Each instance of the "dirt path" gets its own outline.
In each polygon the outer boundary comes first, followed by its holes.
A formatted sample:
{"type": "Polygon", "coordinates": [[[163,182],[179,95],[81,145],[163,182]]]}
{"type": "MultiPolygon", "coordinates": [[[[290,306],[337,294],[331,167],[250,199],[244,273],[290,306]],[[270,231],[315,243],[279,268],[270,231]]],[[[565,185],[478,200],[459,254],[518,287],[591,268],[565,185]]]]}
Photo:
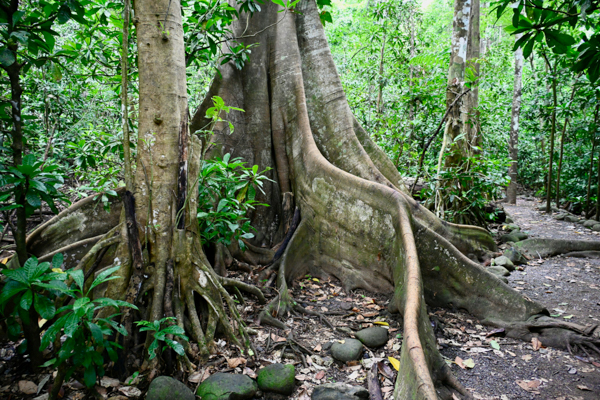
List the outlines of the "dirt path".
{"type": "MultiPolygon", "coordinates": [[[[454,315],[447,313],[442,319],[456,318],[454,325],[459,329],[465,326],[466,333],[458,335],[461,340],[453,339],[462,346],[449,346],[441,352],[451,360],[458,356],[464,359],[473,358],[475,368],[463,370],[453,363],[452,368],[459,380],[471,389],[476,398],[487,399],[580,399],[591,400],[600,398],[600,364],[595,365],[589,362],[584,354],[571,355],[566,351],[551,348],[534,351],[531,344],[503,338],[495,339],[501,348],[495,351],[484,341],[480,340],[480,331],[489,331],[488,327],[477,329],[477,322],[463,324],[471,318],[463,314],[454,315]],[[482,342],[481,346],[470,347],[463,343],[470,336],[472,342],[482,342]],[[482,348],[489,351],[480,352],[482,348]]],[[[514,271],[509,278],[509,285],[545,305],[553,316],[584,325],[600,323],[600,259],[566,258],[561,256],[542,260],[532,260],[524,267],[524,271],[514,271]]],[[[516,206],[504,206],[507,212],[521,229],[532,237],[543,237],[590,240],[600,240],[599,234],[578,224],[556,220],[537,210],[540,205],[537,201],[519,198],[516,206]]],[[[451,336],[451,329],[443,329],[444,336],[451,336]]],[[[597,355],[593,361],[600,362],[597,355]]]]}

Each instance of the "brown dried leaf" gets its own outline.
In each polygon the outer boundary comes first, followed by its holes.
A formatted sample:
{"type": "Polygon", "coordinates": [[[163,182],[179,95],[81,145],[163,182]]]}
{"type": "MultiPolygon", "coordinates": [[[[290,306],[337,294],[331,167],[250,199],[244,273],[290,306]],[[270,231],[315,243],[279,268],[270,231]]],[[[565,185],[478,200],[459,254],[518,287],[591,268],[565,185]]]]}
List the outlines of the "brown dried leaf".
{"type": "Polygon", "coordinates": [[[321,344],[317,344],[313,349],[313,351],[318,352],[319,352],[323,349],[322,348],[321,344]]]}
{"type": "Polygon", "coordinates": [[[462,358],[461,358],[457,356],[454,361],[460,368],[465,369],[467,368],[464,366],[462,358]]]}
{"type": "Polygon", "coordinates": [[[247,360],[241,357],[238,357],[236,358],[227,359],[227,363],[229,368],[235,368],[242,364],[245,364],[247,360]]]}
{"type": "Polygon", "coordinates": [[[537,351],[542,347],[542,343],[537,337],[533,337],[531,341],[532,343],[532,345],[533,351],[537,351]]]}
{"type": "Polygon", "coordinates": [[[325,375],[325,371],[322,370],[320,371],[315,375],[315,379],[319,380],[323,379],[325,375]]]}
{"type": "Polygon", "coordinates": [[[379,371],[382,375],[391,380],[392,378],[393,380],[394,373],[390,367],[386,364],[383,362],[378,362],[377,365],[379,371]]]}
{"type": "Polygon", "coordinates": [[[245,367],[243,371],[243,374],[248,376],[253,379],[256,379],[257,375],[255,371],[250,368],[246,367],[245,367]]]}
{"type": "Polygon", "coordinates": [[[592,390],[587,387],[588,386],[582,385],[577,385],[578,389],[582,390],[583,391],[590,391],[592,390]]]}

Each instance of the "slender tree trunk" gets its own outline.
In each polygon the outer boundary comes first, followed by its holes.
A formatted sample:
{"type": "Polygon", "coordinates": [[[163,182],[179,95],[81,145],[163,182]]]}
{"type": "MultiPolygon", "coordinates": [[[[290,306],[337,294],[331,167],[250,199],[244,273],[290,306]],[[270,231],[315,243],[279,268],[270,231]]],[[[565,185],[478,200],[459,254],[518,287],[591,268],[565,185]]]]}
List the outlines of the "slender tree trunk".
{"type": "Polygon", "coordinates": [[[386,40],[386,35],[384,32],[381,48],[380,54],[379,73],[379,86],[377,102],[377,113],[381,116],[383,109],[383,102],[382,98],[383,92],[383,82],[384,64],[384,60],[386,40]]]}
{"type": "Polygon", "coordinates": [[[467,113],[468,118],[465,130],[468,143],[469,155],[478,154],[481,152],[482,139],[480,136],[480,130],[478,104],[478,81],[480,74],[480,63],[477,61],[480,57],[480,0],[472,0],[472,9],[470,19],[470,27],[467,56],[467,67],[473,70],[477,81],[472,84],[471,91],[466,95],[467,113]]]}
{"type": "Polygon", "coordinates": [[[547,190],[546,201],[546,213],[551,213],[552,211],[551,205],[552,193],[551,194],[552,184],[553,156],[554,152],[554,143],[556,128],[556,119],[557,97],[557,83],[556,68],[553,68],[545,54],[544,55],[548,67],[552,75],[552,89],[553,103],[551,125],[550,142],[548,175],[546,185],[547,190]]]}
{"type": "Polygon", "coordinates": [[[122,114],[123,143],[125,176],[125,181],[127,189],[130,190],[133,188],[132,178],[133,179],[131,164],[128,109],[128,56],[129,40],[130,8],[130,0],[124,0],[124,7],[123,14],[124,18],[123,25],[123,31],[121,59],[121,92],[122,114]]]}
{"type": "MultiPolygon", "coordinates": [[[[511,162],[509,169],[510,182],[507,191],[507,199],[509,204],[516,204],[517,185],[518,173],[518,143],[519,121],[521,106],[522,84],[522,73],[524,60],[523,56],[522,49],[518,48],[515,52],[514,56],[515,60],[515,71],[514,78],[513,97],[509,143],[509,155],[511,162]]],[[[515,39],[516,41],[523,35],[517,35],[515,39]]]]}
{"type": "MultiPolygon", "coordinates": [[[[20,81],[20,72],[21,66],[16,60],[12,65],[6,68],[9,77],[11,89],[11,115],[13,124],[12,137],[13,164],[16,166],[21,165],[23,160],[23,149],[22,110],[22,89],[20,81]]],[[[27,187],[20,187],[14,203],[19,206],[16,210],[17,221],[16,230],[13,234],[15,241],[17,256],[20,264],[22,267],[27,259],[26,240],[26,226],[27,220],[25,207],[26,205],[26,199],[27,187]]]]}
{"type": "MultiPolygon", "coordinates": [[[[453,27],[451,42],[451,56],[446,94],[446,105],[447,109],[464,90],[465,76],[465,69],[467,58],[470,33],[471,4],[470,0],[455,0],[454,8],[453,27]]],[[[441,150],[438,158],[435,203],[435,210],[438,217],[444,217],[445,200],[441,190],[442,184],[439,179],[445,157],[445,168],[459,167],[468,153],[468,142],[465,137],[459,141],[455,139],[465,132],[465,126],[468,118],[465,98],[461,98],[449,113],[444,133],[441,150]],[[445,153],[447,148],[451,151],[446,157],[445,153]]]]}
{"type": "Polygon", "coordinates": [[[599,155],[597,166],[598,164],[597,174],[598,178],[597,179],[597,190],[596,194],[597,196],[595,217],[596,221],[600,221],[600,157],[599,155]]]}
{"type": "Polygon", "coordinates": [[[559,162],[557,170],[556,193],[556,204],[559,208],[560,196],[560,182],[562,167],[563,156],[564,150],[564,144],[567,127],[570,121],[569,114],[571,105],[575,94],[577,81],[581,74],[579,74],[575,79],[572,90],[565,119],[564,124],[561,135],[559,162]]]}
{"type": "MultiPolygon", "coordinates": [[[[592,151],[590,151],[590,169],[588,172],[588,181],[587,190],[585,196],[585,217],[587,220],[590,216],[590,197],[592,190],[592,175],[594,172],[594,152],[596,149],[596,131],[594,130],[592,138],[592,151]]],[[[600,107],[600,104],[596,106],[596,116],[598,116],[598,107],[600,107]]]]}

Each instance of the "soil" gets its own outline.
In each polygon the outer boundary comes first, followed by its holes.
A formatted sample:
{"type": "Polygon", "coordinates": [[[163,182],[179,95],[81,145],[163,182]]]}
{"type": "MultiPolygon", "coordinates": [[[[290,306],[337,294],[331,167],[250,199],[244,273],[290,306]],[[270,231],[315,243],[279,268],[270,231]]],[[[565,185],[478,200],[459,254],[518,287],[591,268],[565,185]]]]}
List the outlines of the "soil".
{"type": "MultiPolygon", "coordinates": [[[[291,293],[295,300],[309,312],[322,315],[293,314],[285,322],[290,329],[282,330],[267,326],[257,326],[256,321],[260,307],[253,298],[246,297],[245,303],[238,306],[249,326],[255,330],[254,343],[258,359],[250,359],[221,340],[217,341],[218,353],[187,378],[188,385],[193,391],[201,381],[215,372],[245,373],[254,378],[259,368],[274,362],[295,363],[297,388],[291,399],[308,400],[315,385],[331,382],[344,382],[365,386],[368,367],[374,362],[382,362],[379,376],[385,400],[392,397],[395,370],[389,366],[399,357],[402,340],[402,322],[400,316],[387,313],[388,296],[357,290],[346,293],[337,281],[306,276],[292,286],[291,293]],[[332,359],[328,348],[333,341],[354,337],[351,332],[374,325],[387,326],[390,333],[387,345],[379,349],[365,349],[362,362],[340,363],[332,359]]],[[[545,347],[543,343],[527,343],[504,337],[476,319],[458,310],[433,309],[430,314],[441,351],[458,380],[478,399],[573,399],[590,400],[600,398],[600,356],[576,353],[545,347]]],[[[560,257],[534,259],[508,277],[510,286],[545,305],[553,316],[584,325],[600,323],[600,259],[568,258],[560,257]]],[[[521,196],[516,206],[505,205],[506,213],[531,237],[573,238],[600,241],[600,234],[578,224],[555,220],[536,209],[542,203],[530,197],[521,196]]],[[[33,399],[47,392],[52,379],[42,382],[52,371],[34,375],[29,372],[26,360],[16,352],[17,343],[5,342],[0,351],[0,399],[33,399]],[[41,383],[39,393],[26,395],[19,388],[19,381],[31,381],[36,386],[41,383]]],[[[104,398],[126,396],[117,399],[136,398],[135,387],[105,379],[97,388],[104,398]]],[[[66,400],[87,398],[80,384],[73,380],[63,388],[66,400]]],[[[258,273],[230,271],[229,276],[258,284],[258,273]]],[[[491,229],[494,234],[503,233],[503,225],[491,229]]],[[[267,298],[272,298],[277,294],[272,289],[267,298]]],[[[261,394],[261,399],[272,398],[261,394]]]]}

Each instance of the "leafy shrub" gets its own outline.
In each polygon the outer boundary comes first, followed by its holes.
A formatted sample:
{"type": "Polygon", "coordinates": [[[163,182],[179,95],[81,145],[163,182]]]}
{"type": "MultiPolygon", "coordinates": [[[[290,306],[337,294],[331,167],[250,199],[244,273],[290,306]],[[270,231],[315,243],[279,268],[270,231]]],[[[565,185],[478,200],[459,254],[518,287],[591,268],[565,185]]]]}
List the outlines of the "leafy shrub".
{"type": "Polygon", "coordinates": [[[68,202],[68,200],[58,189],[64,182],[62,175],[57,171],[60,166],[46,163],[32,154],[29,154],[24,157],[21,165],[11,166],[4,168],[0,167],[0,202],[8,202],[9,204],[3,207],[0,207],[0,211],[14,209],[22,206],[16,200],[24,196],[26,200],[25,205],[26,217],[30,216],[35,210],[41,207],[43,201],[49,205],[53,212],[58,213],[54,201],[56,200],[68,202]]]}
{"type": "Polygon", "coordinates": [[[182,356],[184,355],[184,347],[178,342],[169,338],[168,335],[171,335],[187,342],[189,340],[185,333],[184,329],[175,324],[176,318],[172,317],[167,317],[160,320],[151,322],[149,321],[137,321],[136,324],[141,327],[140,332],[148,331],[152,335],[154,339],[148,349],[150,360],[154,359],[159,354],[166,348],[171,348],[178,354],[182,356]],[[161,341],[162,342],[166,343],[161,349],[160,346],[161,341]]]}
{"type": "MultiPolygon", "coordinates": [[[[57,254],[53,257],[52,264],[48,262],[38,263],[37,258],[31,257],[25,262],[23,267],[13,270],[4,268],[1,273],[6,276],[7,280],[0,294],[0,307],[3,313],[7,317],[8,335],[13,340],[17,340],[22,330],[29,333],[28,337],[39,337],[39,327],[37,321],[39,317],[49,320],[55,316],[56,312],[53,300],[59,287],[63,287],[66,276],[60,268],[63,262],[63,254],[57,254]],[[4,310],[8,304],[12,307],[8,310],[4,310]]],[[[26,342],[27,349],[33,360],[37,359],[39,355],[38,343],[32,343],[26,342]]]]}
{"type": "Polygon", "coordinates": [[[199,203],[197,217],[199,221],[202,243],[222,243],[228,246],[234,240],[238,240],[239,247],[245,249],[242,238],[248,239],[254,237],[247,212],[257,206],[268,206],[256,201],[256,189],[261,190],[265,180],[271,180],[264,175],[267,170],[259,172],[257,164],[248,169],[240,158],[231,159],[231,154],[227,154],[221,159],[217,158],[213,160],[203,162],[199,179],[199,203]]]}

